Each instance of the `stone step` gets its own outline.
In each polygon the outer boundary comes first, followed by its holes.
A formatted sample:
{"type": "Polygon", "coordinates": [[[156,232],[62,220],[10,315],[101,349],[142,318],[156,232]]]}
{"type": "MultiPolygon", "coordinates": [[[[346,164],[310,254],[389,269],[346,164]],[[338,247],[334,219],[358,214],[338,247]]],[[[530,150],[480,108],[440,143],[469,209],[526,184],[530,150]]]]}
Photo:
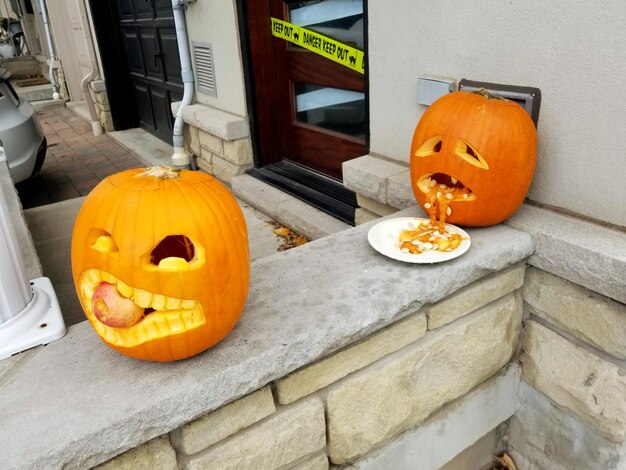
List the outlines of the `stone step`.
{"type": "Polygon", "coordinates": [[[46,100],[51,100],[53,95],[52,85],[48,83],[49,84],[36,85],[23,87],[18,85],[19,79],[13,79],[9,81],[13,87],[18,95],[23,99],[29,102],[34,102],[46,100]]]}

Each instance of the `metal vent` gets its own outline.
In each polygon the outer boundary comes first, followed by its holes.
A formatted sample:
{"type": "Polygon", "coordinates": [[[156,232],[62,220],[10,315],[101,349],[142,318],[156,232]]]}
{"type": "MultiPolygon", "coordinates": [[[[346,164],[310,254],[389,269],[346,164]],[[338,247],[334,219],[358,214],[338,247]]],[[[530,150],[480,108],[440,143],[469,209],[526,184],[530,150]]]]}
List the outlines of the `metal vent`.
{"type": "Polygon", "coordinates": [[[196,76],[196,86],[198,91],[217,98],[217,91],[216,86],[214,65],[212,45],[208,43],[200,42],[192,42],[193,47],[196,76]]]}

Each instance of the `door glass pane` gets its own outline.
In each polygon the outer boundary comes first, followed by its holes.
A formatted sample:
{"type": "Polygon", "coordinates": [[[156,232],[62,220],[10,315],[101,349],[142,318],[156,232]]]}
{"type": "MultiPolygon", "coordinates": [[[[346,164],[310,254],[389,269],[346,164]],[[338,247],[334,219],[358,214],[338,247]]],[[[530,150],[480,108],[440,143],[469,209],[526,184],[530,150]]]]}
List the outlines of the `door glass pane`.
{"type": "Polygon", "coordinates": [[[363,0],[314,0],[289,3],[289,22],[307,28],[363,51],[363,0]]]}
{"type": "Polygon", "coordinates": [[[298,121],[356,137],[364,138],[366,121],[365,116],[365,93],[300,83],[294,84],[296,100],[296,116],[298,121]]]}

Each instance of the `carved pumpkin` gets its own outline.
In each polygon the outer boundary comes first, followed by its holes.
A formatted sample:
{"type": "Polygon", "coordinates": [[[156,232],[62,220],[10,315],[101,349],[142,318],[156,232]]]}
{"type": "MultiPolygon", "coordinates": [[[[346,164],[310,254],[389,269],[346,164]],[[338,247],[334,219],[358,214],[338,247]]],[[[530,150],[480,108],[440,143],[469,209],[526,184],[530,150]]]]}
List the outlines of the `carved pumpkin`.
{"type": "Polygon", "coordinates": [[[250,267],[246,224],[242,212],[232,195],[216,180],[203,173],[157,167],[146,171],[134,169],[112,175],[97,185],[85,200],[76,219],[72,240],[72,269],[75,287],[85,314],[102,340],[120,353],[139,359],[159,361],[172,361],[192,356],[214,345],[225,337],[235,325],[242,312],[249,287],[250,267]]]}
{"type": "Polygon", "coordinates": [[[432,104],[419,121],[413,136],[410,161],[412,189],[419,204],[433,216],[451,223],[467,226],[486,226],[496,224],[510,217],[524,200],[530,186],[536,165],[537,145],[537,134],[533,121],[523,108],[514,102],[488,95],[484,90],[478,93],[458,92],[445,95],[432,104]]]}

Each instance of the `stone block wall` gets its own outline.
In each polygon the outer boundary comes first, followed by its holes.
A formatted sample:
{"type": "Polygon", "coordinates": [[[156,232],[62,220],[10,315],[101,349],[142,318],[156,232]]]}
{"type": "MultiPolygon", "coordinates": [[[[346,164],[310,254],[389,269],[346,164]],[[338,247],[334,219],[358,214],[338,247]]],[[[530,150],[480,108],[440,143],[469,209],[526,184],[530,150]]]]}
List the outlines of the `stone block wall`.
{"type": "MultiPolygon", "coordinates": [[[[509,447],[521,470],[558,469],[626,469],[626,304],[626,238],[623,233],[579,218],[524,205],[507,224],[533,234],[538,249],[529,259],[530,266],[524,286],[525,320],[521,358],[523,379],[520,396],[520,408],[510,423],[509,447]]],[[[416,203],[411,189],[408,166],[379,155],[366,155],[344,163],[344,184],[356,192],[359,205],[356,215],[357,224],[364,223],[416,203]]]]}
{"type": "Polygon", "coordinates": [[[56,70],[58,86],[59,86],[59,93],[63,101],[69,101],[70,99],[69,91],[67,87],[67,83],[65,77],[64,69],[61,67],[57,67],[56,70]]]}
{"type": "Polygon", "coordinates": [[[103,464],[100,468],[225,469],[327,469],[331,465],[359,468],[439,468],[513,415],[517,407],[516,397],[519,375],[515,360],[522,323],[522,287],[525,269],[523,264],[514,266],[472,284],[436,304],[428,305],[364,339],[275,381],[256,391],[103,464]],[[410,461],[400,461],[404,456],[413,456],[410,461]]]}
{"type": "Polygon", "coordinates": [[[115,130],[114,128],[111,111],[106,88],[105,82],[101,80],[97,80],[90,83],[90,94],[96,110],[96,113],[103,128],[107,132],[111,132],[115,130]]]}
{"type": "MultiPolygon", "coordinates": [[[[194,104],[184,108],[182,114],[185,123],[184,130],[184,141],[187,152],[194,156],[198,167],[228,185],[233,178],[240,175],[253,166],[253,155],[250,134],[247,119],[200,104],[194,104]]],[[[178,109],[179,103],[173,103],[172,108],[174,116],[178,109]]]]}
{"type": "Polygon", "coordinates": [[[521,358],[523,383],[520,412],[512,419],[510,445],[523,470],[539,468],[563,469],[580,468],[615,470],[626,468],[626,305],[539,269],[529,268],[523,291],[526,311],[528,315],[522,342],[523,352],[521,358]]]}

